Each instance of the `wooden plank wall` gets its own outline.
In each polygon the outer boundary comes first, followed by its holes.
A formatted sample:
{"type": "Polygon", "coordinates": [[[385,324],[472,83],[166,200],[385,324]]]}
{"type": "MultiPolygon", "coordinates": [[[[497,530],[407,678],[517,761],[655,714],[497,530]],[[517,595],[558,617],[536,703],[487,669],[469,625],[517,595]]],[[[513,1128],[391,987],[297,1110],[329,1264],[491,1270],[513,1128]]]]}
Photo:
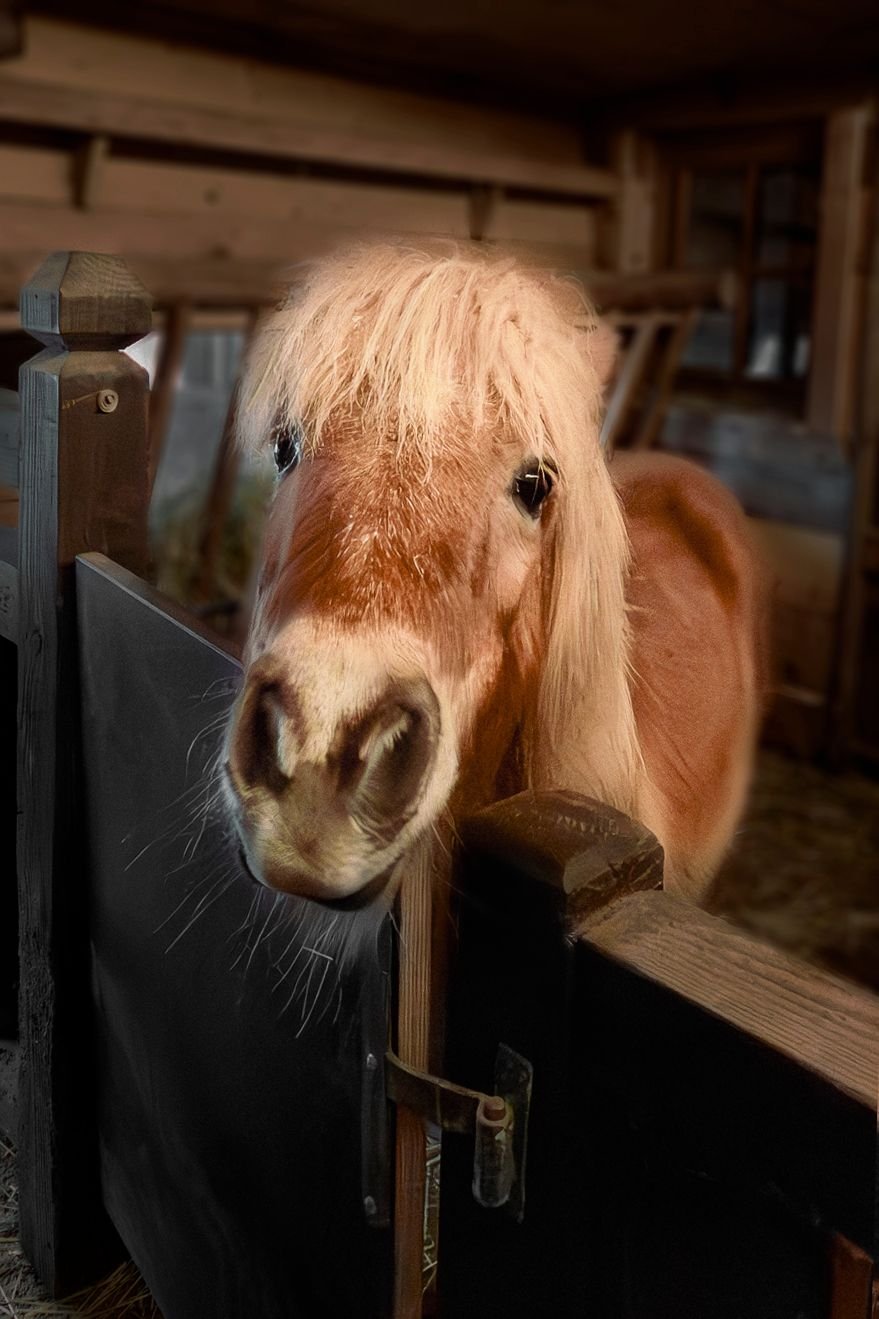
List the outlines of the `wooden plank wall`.
{"type": "Polygon", "coordinates": [[[14,306],[18,289],[47,250],[59,247],[122,253],[160,300],[239,305],[271,298],[278,269],[358,231],[482,237],[538,246],[563,267],[586,270],[596,262],[596,213],[613,211],[619,174],[585,162],[579,130],[573,123],[460,104],[48,19],[29,17],[23,21],[23,50],[0,63],[0,305],[14,306]]]}

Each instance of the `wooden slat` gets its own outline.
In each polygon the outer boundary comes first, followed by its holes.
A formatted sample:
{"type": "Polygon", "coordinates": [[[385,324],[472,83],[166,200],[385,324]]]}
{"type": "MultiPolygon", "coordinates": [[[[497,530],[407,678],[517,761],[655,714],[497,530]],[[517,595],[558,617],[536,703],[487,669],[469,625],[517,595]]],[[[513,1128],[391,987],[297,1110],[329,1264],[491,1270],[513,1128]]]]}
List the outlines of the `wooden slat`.
{"type": "MultiPolygon", "coordinates": [[[[128,252],[125,259],[130,268],[146,286],[153,290],[156,300],[167,305],[184,300],[204,306],[232,308],[271,304],[277,300],[283,286],[283,273],[277,259],[241,259],[215,253],[202,259],[179,259],[173,256],[142,256],[135,252],[128,252]]],[[[45,255],[45,250],[29,247],[15,254],[0,250],[0,304],[8,307],[18,304],[18,291],[38,267],[45,255]]]]}
{"type": "Polygon", "coordinates": [[[611,197],[617,189],[611,172],[582,164],[577,132],[572,126],[369,87],[334,78],[212,54],[58,22],[28,18],[25,55],[6,64],[0,83],[0,119],[226,150],[453,179],[493,182],[583,196],[611,197]]]}
{"type": "Polygon", "coordinates": [[[654,152],[647,140],[630,130],[626,130],[616,136],[612,144],[612,157],[620,184],[615,204],[616,222],[613,228],[612,263],[617,270],[628,273],[642,273],[650,270],[654,260],[654,231],[656,220],[656,181],[657,167],[654,152]]]}
{"type": "Polygon", "coordinates": [[[821,207],[807,413],[807,421],[813,428],[834,434],[846,448],[850,442],[854,415],[854,393],[857,377],[864,282],[863,268],[867,196],[864,175],[869,150],[872,110],[861,106],[838,111],[829,117],[826,131],[824,176],[822,184],[821,207]]]}
{"type": "Polygon", "coordinates": [[[645,272],[585,271],[583,277],[591,295],[601,309],[636,312],[681,310],[694,306],[709,306],[734,307],[738,296],[738,279],[731,271],[704,271],[659,270],[645,272]]]}
{"type": "MultiPolygon", "coordinates": [[[[398,232],[443,232],[465,237],[467,230],[466,190],[435,186],[405,187],[387,182],[299,177],[277,172],[219,168],[215,165],[190,163],[185,165],[114,154],[105,158],[89,192],[89,208],[149,214],[221,217],[237,216],[260,222],[306,223],[343,229],[360,226],[398,232]]],[[[0,198],[68,206],[72,201],[72,153],[55,149],[0,145],[0,198]]],[[[590,214],[584,204],[546,204],[556,229],[567,220],[571,241],[584,241],[585,232],[578,232],[571,217],[590,214]]],[[[512,237],[529,237],[529,207],[541,213],[542,203],[512,203],[512,237]]],[[[561,231],[556,241],[568,241],[566,231],[561,231]]]]}
{"type": "Polygon", "coordinates": [[[0,558],[0,637],[17,644],[18,640],[19,598],[18,569],[0,558]]]}
{"type": "Polygon", "coordinates": [[[60,1294],[92,1279],[118,1248],[103,1216],[98,1185],[91,1075],[89,985],[81,807],[75,733],[78,707],[73,563],[78,553],[99,549],[142,573],[147,563],[146,373],[118,349],[139,337],[150,324],[149,298],[116,258],[60,253],[47,260],[22,292],[22,324],[48,347],[21,370],[21,476],[18,749],[17,753],[21,1059],[18,1173],[22,1243],[49,1291],[60,1294]],[[97,396],[109,389],[116,405],[102,411],[97,396]]]}
{"type": "Polygon", "coordinates": [[[879,1071],[879,998],[817,970],[668,894],[643,894],[627,899],[580,927],[580,937],[634,972],[694,1003],[759,1041],[869,1109],[876,1110],[879,1071]]]}
{"type": "Polygon", "coordinates": [[[662,351],[659,367],[652,381],[653,393],[630,446],[636,450],[647,450],[658,440],[668,408],[675,380],[682,356],[694,327],[697,315],[696,309],[692,308],[677,317],[662,351]]]}
{"type": "MultiPolygon", "coordinates": [[[[397,1053],[404,1063],[421,1071],[430,1070],[430,1014],[432,903],[432,873],[425,852],[419,852],[404,879],[400,897],[400,958],[398,988],[397,1053]]],[[[394,1233],[394,1319],[419,1319],[422,1311],[425,1187],[426,1183],[426,1134],[422,1118],[404,1108],[397,1113],[396,1138],[394,1233]]]]}
{"type": "Polygon", "coordinates": [[[830,1255],[831,1277],[831,1295],[828,1319],[871,1319],[873,1291],[873,1261],[869,1255],[837,1233],[831,1238],[830,1255]]]}
{"type": "Polygon", "coordinates": [[[16,489],[18,485],[19,452],[19,435],[20,413],[18,392],[0,388],[0,486],[16,489]]]}
{"type": "Polygon", "coordinates": [[[622,433],[637,392],[643,383],[644,377],[655,343],[659,327],[655,318],[648,314],[640,321],[629,344],[624,353],[620,367],[613,384],[601,432],[601,442],[609,454],[613,453],[617,440],[622,433]]]}
{"type": "Polygon", "coordinates": [[[871,178],[873,206],[865,259],[864,321],[858,377],[858,394],[856,414],[855,482],[849,529],[849,540],[839,632],[837,668],[833,693],[832,751],[839,758],[848,751],[858,755],[866,754],[875,763],[879,754],[879,746],[865,747],[862,707],[870,708],[867,693],[874,684],[864,682],[865,640],[868,630],[872,573],[879,571],[879,476],[879,170],[874,158],[871,178]]]}

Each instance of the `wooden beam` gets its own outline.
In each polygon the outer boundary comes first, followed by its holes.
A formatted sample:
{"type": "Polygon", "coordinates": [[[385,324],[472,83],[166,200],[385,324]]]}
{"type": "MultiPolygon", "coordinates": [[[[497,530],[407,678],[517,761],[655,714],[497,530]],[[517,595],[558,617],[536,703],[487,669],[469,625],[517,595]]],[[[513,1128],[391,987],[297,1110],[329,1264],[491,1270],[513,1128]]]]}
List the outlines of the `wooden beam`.
{"type": "Polygon", "coordinates": [[[635,450],[646,450],[653,446],[658,439],[666,416],[681,359],[697,319],[697,309],[692,308],[680,314],[671,329],[661,353],[660,364],[651,382],[653,393],[631,443],[631,448],[635,450]]]}
{"type": "Polygon", "coordinates": [[[873,1297],[873,1260],[868,1254],[840,1235],[835,1233],[831,1239],[830,1248],[831,1294],[828,1319],[872,1319],[873,1297]]]}
{"type": "Polygon", "coordinates": [[[612,386],[601,431],[601,442],[608,455],[612,454],[621,435],[638,391],[643,384],[646,370],[655,345],[659,327],[655,318],[648,313],[640,322],[629,345],[624,351],[619,369],[612,386]]]}
{"type": "Polygon", "coordinates": [[[831,975],[823,973],[671,895],[642,894],[606,910],[580,927],[579,936],[623,966],[714,1014],[871,1111],[876,1111],[879,1070],[879,998],[831,975]]]}
{"type": "Polygon", "coordinates": [[[834,717],[830,725],[831,750],[837,760],[847,752],[870,755],[875,763],[879,747],[864,747],[862,719],[858,706],[864,699],[865,637],[869,622],[871,591],[870,576],[879,570],[879,380],[879,170],[874,159],[866,270],[863,331],[857,377],[857,396],[854,459],[855,476],[843,594],[832,698],[834,717]]]}
{"type": "MultiPolygon", "coordinates": [[[[206,258],[185,260],[127,253],[125,262],[144,284],[154,290],[156,301],[167,306],[182,300],[202,306],[228,309],[273,304],[284,289],[284,271],[277,260],[237,259],[214,255],[206,258]]],[[[19,253],[0,253],[0,304],[9,307],[17,302],[17,292],[38,267],[46,251],[31,248],[19,253]]]]}
{"type": "Polygon", "coordinates": [[[294,160],[558,192],[579,197],[613,197],[618,183],[610,171],[584,164],[577,132],[572,125],[420,97],[298,71],[49,20],[27,18],[25,54],[5,67],[0,83],[0,120],[70,129],[294,160]]]}
{"type": "Polygon", "coordinates": [[[738,279],[732,271],[710,271],[660,270],[640,273],[596,270],[582,270],[581,275],[590,295],[600,309],[637,312],[681,309],[693,306],[720,306],[726,308],[734,306],[738,295],[738,279]]]}
{"type": "Polygon", "coordinates": [[[824,173],[822,187],[807,412],[807,421],[812,428],[835,435],[844,449],[850,446],[854,421],[854,396],[857,376],[864,295],[864,266],[868,193],[865,178],[873,113],[868,105],[838,111],[829,118],[826,131],[824,173]]]}
{"type": "Polygon", "coordinates": [[[657,167],[655,152],[650,144],[631,129],[615,136],[611,149],[612,159],[620,182],[614,205],[615,223],[612,236],[612,265],[622,273],[644,273],[653,265],[656,215],[656,200],[655,196],[657,167]]]}
{"type": "Polygon", "coordinates": [[[117,258],[57,253],[45,262],[21,293],[22,324],[45,348],[21,369],[21,512],[19,538],[18,861],[20,940],[20,1067],[18,1168],[22,1244],[42,1280],[53,1294],[63,1294],[96,1277],[120,1248],[104,1217],[100,1195],[92,1073],[87,919],[77,737],[79,701],[73,564],[78,553],[96,549],[143,573],[147,563],[146,374],[119,350],[145,333],[151,324],[149,297],[117,258]]]}

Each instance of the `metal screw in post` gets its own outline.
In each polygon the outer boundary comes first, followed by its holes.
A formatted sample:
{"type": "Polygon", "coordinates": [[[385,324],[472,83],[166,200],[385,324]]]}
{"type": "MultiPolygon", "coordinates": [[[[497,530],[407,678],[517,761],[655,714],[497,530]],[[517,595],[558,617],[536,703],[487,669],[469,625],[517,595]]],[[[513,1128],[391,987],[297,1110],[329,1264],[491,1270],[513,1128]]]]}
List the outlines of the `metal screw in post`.
{"type": "Polygon", "coordinates": [[[99,411],[103,413],[111,413],[115,411],[118,405],[119,397],[116,391],[109,389],[103,389],[98,391],[97,396],[97,406],[99,411]]]}
{"type": "Polygon", "coordinates": [[[371,1052],[369,1052],[366,1057],[365,1064],[368,1071],[375,1071],[378,1066],[378,1060],[375,1054],[371,1052]]]}
{"type": "Polygon", "coordinates": [[[368,1195],[363,1198],[364,1210],[368,1218],[371,1218],[375,1216],[377,1212],[377,1206],[376,1201],[373,1196],[368,1195]]]}

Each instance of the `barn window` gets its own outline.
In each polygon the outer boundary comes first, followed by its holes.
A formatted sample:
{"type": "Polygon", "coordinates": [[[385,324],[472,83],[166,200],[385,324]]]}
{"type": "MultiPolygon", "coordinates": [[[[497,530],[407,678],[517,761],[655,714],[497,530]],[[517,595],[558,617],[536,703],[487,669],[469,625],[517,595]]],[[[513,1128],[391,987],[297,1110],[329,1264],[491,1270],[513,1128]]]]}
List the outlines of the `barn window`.
{"type": "Polygon", "coordinates": [[[682,362],[694,383],[755,387],[785,393],[796,412],[802,406],[809,365],[821,155],[819,135],[807,127],[761,141],[757,135],[728,142],[711,156],[699,142],[676,142],[670,148],[675,215],[670,238],[670,263],[681,269],[735,270],[740,280],[740,295],[734,310],[708,309],[700,314],[682,362]]]}

